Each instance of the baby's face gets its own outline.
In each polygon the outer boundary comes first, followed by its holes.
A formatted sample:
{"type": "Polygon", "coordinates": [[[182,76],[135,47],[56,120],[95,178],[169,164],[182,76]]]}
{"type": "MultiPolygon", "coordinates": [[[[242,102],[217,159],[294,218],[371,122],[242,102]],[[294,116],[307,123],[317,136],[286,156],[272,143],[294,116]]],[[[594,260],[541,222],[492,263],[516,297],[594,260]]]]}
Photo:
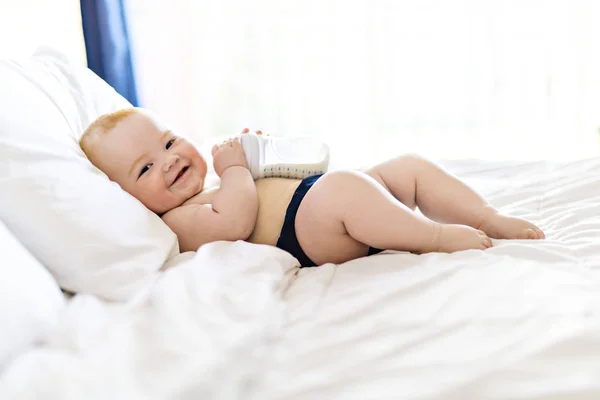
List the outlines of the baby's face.
{"type": "Polygon", "coordinates": [[[93,163],[126,191],[135,197],[151,210],[158,214],[162,214],[180,205],[202,190],[207,171],[207,163],[194,146],[184,139],[178,137],[163,126],[150,115],[137,112],[120,120],[113,129],[105,133],[94,148],[93,163]]]}

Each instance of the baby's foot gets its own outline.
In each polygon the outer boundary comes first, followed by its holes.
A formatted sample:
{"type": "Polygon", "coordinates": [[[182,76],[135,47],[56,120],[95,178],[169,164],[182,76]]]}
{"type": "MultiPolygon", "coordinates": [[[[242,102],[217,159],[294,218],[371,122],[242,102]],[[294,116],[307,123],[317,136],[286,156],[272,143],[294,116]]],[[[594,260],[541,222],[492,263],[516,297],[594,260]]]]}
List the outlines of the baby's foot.
{"type": "Polygon", "coordinates": [[[437,224],[437,241],[436,245],[437,251],[450,253],[463,250],[472,249],[479,249],[483,250],[492,246],[491,240],[484,232],[465,225],[449,224],[437,224]]]}
{"type": "Polygon", "coordinates": [[[524,219],[503,215],[492,209],[490,209],[483,218],[478,228],[486,232],[490,237],[500,239],[544,239],[545,236],[541,229],[524,219]]]}

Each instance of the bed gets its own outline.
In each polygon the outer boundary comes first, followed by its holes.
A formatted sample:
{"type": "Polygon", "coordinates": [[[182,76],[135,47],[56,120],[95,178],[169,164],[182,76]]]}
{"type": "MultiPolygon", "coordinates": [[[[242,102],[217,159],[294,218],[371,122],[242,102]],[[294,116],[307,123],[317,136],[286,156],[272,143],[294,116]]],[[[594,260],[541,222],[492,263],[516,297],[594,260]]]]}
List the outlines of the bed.
{"type": "Polygon", "coordinates": [[[496,240],[491,250],[419,255],[391,251],[341,264],[299,269],[295,259],[280,249],[241,242],[218,242],[205,245],[195,253],[182,253],[171,260],[171,267],[126,302],[110,302],[89,294],[77,294],[60,311],[57,325],[39,341],[11,361],[0,378],[0,398],[7,399],[101,399],[235,399],[600,399],[600,239],[600,159],[569,162],[489,162],[473,160],[439,162],[487,197],[500,210],[533,220],[546,232],[546,241],[496,240]]]}

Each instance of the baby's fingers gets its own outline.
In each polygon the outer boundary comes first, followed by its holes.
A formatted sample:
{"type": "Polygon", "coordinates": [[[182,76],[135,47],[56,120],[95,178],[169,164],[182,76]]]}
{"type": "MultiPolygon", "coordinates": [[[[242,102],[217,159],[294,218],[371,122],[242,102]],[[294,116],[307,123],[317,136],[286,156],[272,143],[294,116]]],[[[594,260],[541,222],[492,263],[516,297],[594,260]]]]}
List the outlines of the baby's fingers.
{"type": "Polygon", "coordinates": [[[241,141],[239,137],[236,137],[232,139],[231,142],[232,147],[235,146],[235,147],[240,146],[241,146],[241,141]]]}

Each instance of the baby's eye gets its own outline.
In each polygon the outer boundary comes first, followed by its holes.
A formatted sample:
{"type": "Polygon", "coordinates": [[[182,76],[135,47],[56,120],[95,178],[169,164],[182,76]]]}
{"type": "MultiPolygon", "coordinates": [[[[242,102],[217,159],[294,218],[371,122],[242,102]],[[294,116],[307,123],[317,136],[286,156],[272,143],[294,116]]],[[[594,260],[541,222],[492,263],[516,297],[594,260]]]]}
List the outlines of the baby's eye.
{"type": "Polygon", "coordinates": [[[141,170],[139,174],[138,178],[142,176],[145,173],[151,168],[152,164],[148,164],[144,166],[141,170]]]}
{"type": "Polygon", "coordinates": [[[169,149],[174,142],[175,142],[176,138],[172,138],[172,139],[168,141],[166,145],[166,149],[169,149]]]}

